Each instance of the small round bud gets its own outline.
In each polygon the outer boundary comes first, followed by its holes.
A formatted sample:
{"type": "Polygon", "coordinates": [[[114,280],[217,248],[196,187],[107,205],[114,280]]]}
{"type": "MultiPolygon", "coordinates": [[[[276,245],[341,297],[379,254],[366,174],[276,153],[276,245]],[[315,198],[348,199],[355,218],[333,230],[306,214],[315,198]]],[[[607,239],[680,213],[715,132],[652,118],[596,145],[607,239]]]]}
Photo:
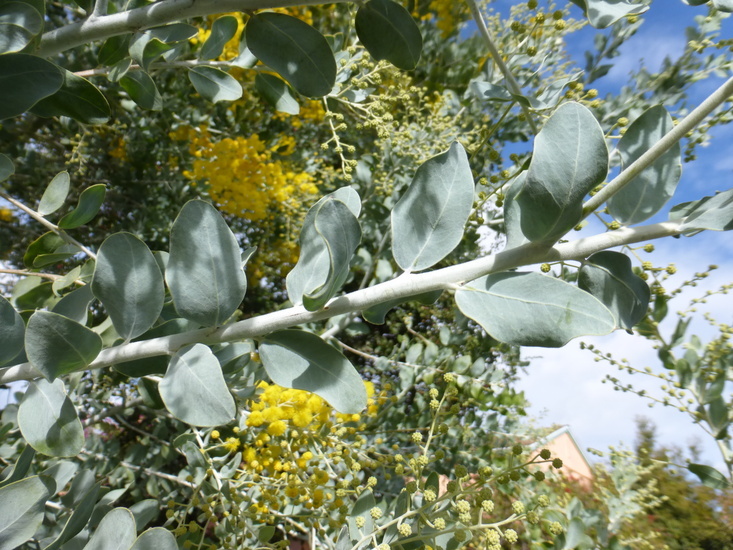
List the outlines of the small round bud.
{"type": "Polygon", "coordinates": [[[376,507],[372,507],[370,510],[370,515],[372,519],[377,520],[381,518],[382,516],[382,511],[380,508],[376,507]]]}
{"type": "Polygon", "coordinates": [[[363,528],[366,522],[365,518],[361,516],[357,516],[355,519],[355,523],[358,529],[359,527],[359,529],[363,528]]]}
{"type": "Polygon", "coordinates": [[[521,455],[522,451],[523,453],[523,448],[521,445],[517,444],[512,447],[512,454],[516,456],[521,455]]]}
{"type": "Polygon", "coordinates": [[[618,119],[617,124],[620,127],[624,127],[628,125],[629,123],[629,119],[626,117],[622,117],[618,119]]]}
{"type": "Polygon", "coordinates": [[[504,532],[504,536],[505,540],[509,543],[514,543],[518,541],[518,536],[517,532],[512,529],[506,529],[504,532]]]}
{"type": "Polygon", "coordinates": [[[554,458],[552,462],[552,466],[557,469],[562,468],[563,464],[563,461],[559,458],[554,458]]]}
{"type": "Polygon", "coordinates": [[[433,522],[434,527],[438,530],[442,530],[445,529],[446,523],[444,518],[436,518],[433,522]]]}
{"type": "Polygon", "coordinates": [[[551,457],[551,453],[549,449],[542,449],[540,452],[540,457],[545,460],[549,459],[551,457]]]}
{"type": "Polygon", "coordinates": [[[407,537],[411,535],[412,533],[412,529],[410,525],[406,523],[403,523],[398,526],[398,531],[402,536],[407,537]]]}
{"type": "Polygon", "coordinates": [[[422,433],[418,432],[414,432],[411,436],[412,441],[417,444],[421,443],[423,439],[423,437],[422,433]]]}
{"type": "Polygon", "coordinates": [[[552,17],[555,20],[561,20],[563,16],[563,12],[561,10],[557,10],[553,12],[552,17]]]}
{"type": "Polygon", "coordinates": [[[519,501],[516,501],[512,503],[512,508],[515,514],[520,515],[524,513],[525,511],[525,507],[523,503],[519,501]]]}
{"type": "Polygon", "coordinates": [[[220,438],[220,432],[217,430],[212,430],[211,435],[211,439],[213,439],[215,440],[220,438]]]}
{"type": "Polygon", "coordinates": [[[547,507],[550,503],[549,498],[545,495],[540,495],[537,500],[539,506],[543,507],[547,507]]]}

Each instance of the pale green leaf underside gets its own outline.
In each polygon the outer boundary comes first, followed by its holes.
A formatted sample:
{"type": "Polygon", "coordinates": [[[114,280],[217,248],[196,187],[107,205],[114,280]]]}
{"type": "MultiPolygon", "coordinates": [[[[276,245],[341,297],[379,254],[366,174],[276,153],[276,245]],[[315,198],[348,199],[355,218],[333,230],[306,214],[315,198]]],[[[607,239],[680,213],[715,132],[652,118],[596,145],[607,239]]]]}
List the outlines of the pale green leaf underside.
{"type": "MultiPolygon", "coordinates": [[[[659,211],[673,195],[681,176],[681,150],[679,142],[675,144],[651,165],[642,171],[624,187],[609,199],[608,204],[609,212],[615,220],[624,225],[632,225],[647,220],[659,211]]],[[[622,167],[626,168],[646,152],[674,127],[673,120],[664,107],[659,105],[647,110],[628,127],[618,144],[618,151],[622,159],[622,167]]]]}
{"type": "Polygon", "coordinates": [[[47,476],[33,476],[12,483],[0,488],[0,548],[9,549],[16,548],[31,538],[36,532],[43,521],[46,501],[53,495],[56,490],[54,480],[47,476]]]}
{"type": "Polygon", "coordinates": [[[395,261],[404,271],[421,271],[434,265],[445,257],[459,244],[473,204],[474,194],[474,182],[466,152],[460,143],[454,141],[449,150],[428,160],[419,167],[408,189],[395,206],[391,214],[392,248],[395,261]]]}
{"type": "Polygon", "coordinates": [[[64,384],[61,380],[55,380],[53,383],[40,379],[31,382],[20,404],[18,411],[18,422],[22,435],[31,446],[38,452],[47,456],[64,457],[76,456],[82,449],[84,444],[84,437],[83,428],[73,404],[67,395],[64,384]]]}
{"type": "Polygon", "coordinates": [[[577,336],[607,334],[615,328],[615,320],[611,312],[595,298],[577,287],[555,278],[531,272],[506,272],[483,277],[468,283],[455,294],[456,303],[463,314],[479,323],[493,338],[506,343],[525,346],[560,347],[577,336]]]}
{"type": "Polygon", "coordinates": [[[265,369],[272,380],[280,386],[308,391],[320,396],[339,412],[352,414],[361,412],[366,405],[367,396],[363,381],[351,363],[339,352],[316,335],[308,332],[297,330],[285,330],[268,335],[260,346],[259,351],[265,369]]]}
{"type": "Polygon", "coordinates": [[[94,295],[101,301],[111,318],[115,329],[122,338],[129,340],[142,334],[153,326],[162,311],[165,294],[162,274],[153,255],[145,244],[137,237],[129,233],[117,233],[107,238],[99,248],[94,274],[91,285],[94,295]]]}
{"type": "Polygon", "coordinates": [[[136,538],[136,527],[135,520],[132,513],[127,508],[115,508],[106,514],[102,519],[88,543],[85,545],[83,550],[129,550],[136,538]]]}
{"type": "Polygon", "coordinates": [[[181,316],[207,326],[215,326],[223,324],[239,306],[246,292],[246,281],[241,262],[241,251],[234,235],[216,209],[210,204],[200,200],[192,200],[183,206],[171,229],[170,254],[165,275],[176,309],[181,316]]]}
{"type": "Polygon", "coordinates": [[[165,375],[159,385],[160,395],[166,407],[173,416],[186,423],[195,426],[216,426],[226,424],[232,420],[236,412],[236,404],[226,385],[219,362],[209,348],[202,344],[195,344],[183,348],[173,355],[165,375]]]}

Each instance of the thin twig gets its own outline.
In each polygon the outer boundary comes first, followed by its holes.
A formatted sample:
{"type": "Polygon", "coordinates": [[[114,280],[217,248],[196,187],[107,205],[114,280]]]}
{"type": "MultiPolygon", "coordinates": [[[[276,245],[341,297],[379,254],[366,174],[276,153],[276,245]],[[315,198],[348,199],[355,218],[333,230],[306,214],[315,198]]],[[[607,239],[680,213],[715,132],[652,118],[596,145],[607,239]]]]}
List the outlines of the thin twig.
{"type": "MultiPolygon", "coordinates": [[[[468,6],[477,25],[479,31],[485,42],[490,54],[504,76],[511,90],[515,95],[522,96],[521,88],[506,64],[504,62],[501,55],[496,46],[487,27],[476,0],[466,0],[468,6]]],[[[521,102],[518,102],[522,110],[533,133],[537,134],[539,130],[534,121],[531,113],[528,107],[521,102]]]]}
{"type": "Polygon", "coordinates": [[[96,254],[88,248],[69,235],[64,231],[37,212],[5,193],[0,192],[0,197],[1,197],[26,213],[39,223],[57,235],[67,243],[77,247],[89,257],[96,260],[96,254]]]}

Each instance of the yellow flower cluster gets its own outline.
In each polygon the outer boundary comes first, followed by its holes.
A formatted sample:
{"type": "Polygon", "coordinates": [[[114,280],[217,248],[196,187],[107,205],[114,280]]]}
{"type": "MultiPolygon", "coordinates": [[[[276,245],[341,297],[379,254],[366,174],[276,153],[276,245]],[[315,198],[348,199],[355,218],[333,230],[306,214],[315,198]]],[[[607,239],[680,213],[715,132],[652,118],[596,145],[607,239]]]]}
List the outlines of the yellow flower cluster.
{"type": "MultiPolygon", "coordinates": [[[[323,461],[335,464],[342,460],[355,461],[340,440],[347,432],[353,435],[364,426],[354,426],[363,419],[361,414],[338,414],[321,397],[306,391],[286,388],[262,381],[258,385],[258,395],[250,404],[250,413],[245,424],[251,428],[237,437],[229,437],[220,445],[229,452],[237,452],[244,441],[240,471],[240,484],[248,485],[243,476],[255,476],[260,482],[251,482],[260,489],[250,505],[250,512],[265,515],[288,504],[298,504],[310,509],[327,505],[330,510],[336,510],[344,505],[343,499],[337,496],[339,486],[344,487],[343,482],[336,479],[319,465],[323,461]]],[[[376,397],[373,383],[365,382],[368,398],[367,416],[375,416],[379,405],[387,400],[385,392],[376,397]]],[[[216,429],[211,435],[215,440],[220,435],[216,429]]]]}
{"type": "Polygon", "coordinates": [[[5,222],[11,222],[14,220],[14,216],[12,210],[8,209],[10,208],[3,207],[1,208],[0,209],[0,221],[5,222]]]}
{"type": "Polygon", "coordinates": [[[294,213],[302,209],[302,205],[316,198],[318,191],[314,178],[306,172],[296,172],[288,162],[273,158],[274,154],[287,157],[295,148],[295,139],[284,135],[275,143],[269,147],[258,135],[229,137],[215,141],[205,127],[198,130],[183,125],[169,135],[175,140],[187,140],[194,159],[191,171],[183,171],[185,177],[208,184],[208,194],[225,212],[255,221],[266,219],[273,213],[294,213]]]}

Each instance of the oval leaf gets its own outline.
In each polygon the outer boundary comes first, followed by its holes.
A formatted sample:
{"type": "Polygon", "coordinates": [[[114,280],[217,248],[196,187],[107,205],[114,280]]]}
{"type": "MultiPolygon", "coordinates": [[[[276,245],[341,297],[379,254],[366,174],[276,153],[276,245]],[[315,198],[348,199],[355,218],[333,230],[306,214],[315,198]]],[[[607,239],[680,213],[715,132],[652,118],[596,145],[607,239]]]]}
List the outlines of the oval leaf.
{"type": "Polygon", "coordinates": [[[219,362],[209,348],[202,344],[195,344],[183,348],[173,355],[165,375],[159,385],[160,394],[166,407],[173,416],[193,426],[215,426],[226,424],[232,420],[236,412],[236,406],[225,382],[219,362]]]}
{"type": "Polygon", "coordinates": [[[320,308],[333,294],[324,299],[331,291],[335,293],[344,281],[348,271],[348,262],[352,256],[346,253],[357,246],[362,232],[356,218],[361,210],[361,201],[358,194],[353,188],[343,187],[321,198],[307,213],[299,236],[300,252],[298,262],[288,275],[286,281],[289,298],[295,306],[308,301],[307,307],[320,308]],[[349,256],[345,263],[337,258],[349,256]],[[348,237],[341,243],[342,236],[348,237]],[[319,224],[315,221],[320,218],[319,224]]]}
{"type": "Polygon", "coordinates": [[[0,120],[20,115],[42,99],[51,95],[60,89],[64,81],[63,71],[53,63],[32,55],[17,53],[0,55],[0,120]]]}
{"type": "Polygon", "coordinates": [[[208,60],[217,58],[222,54],[225,44],[234,37],[237,31],[238,26],[238,22],[236,18],[229,15],[225,15],[215,20],[212,26],[211,33],[202,47],[199,53],[199,59],[208,60]]]}
{"type": "Polygon", "coordinates": [[[404,70],[411,70],[415,68],[420,57],[422,46],[422,38],[419,28],[408,11],[399,4],[391,0],[372,0],[358,8],[355,20],[355,26],[358,37],[375,60],[387,60],[397,67],[404,70]]]}
{"type": "Polygon", "coordinates": [[[58,210],[64,203],[69,192],[70,180],[68,172],[62,171],[54,177],[45,190],[38,207],[38,212],[45,216],[58,210]]]}
{"type": "Polygon", "coordinates": [[[40,33],[43,27],[43,19],[40,13],[33,7],[27,3],[10,1],[0,6],[0,54],[13,52],[17,52],[25,48],[38,33],[40,33]]]}
{"type": "Polygon", "coordinates": [[[265,12],[252,16],[246,26],[246,45],[259,60],[273,69],[292,85],[295,90],[308,97],[322,97],[330,93],[335,84],[337,68],[333,53],[326,39],[315,28],[292,16],[277,13],[265,12]]]}
{"type": "Polygon", "coordinates": [[[153,255],[145,244],[135,236],[129,233],[117,233],[106,239],[99,249],[93,278],[91,284],[92,292],[102,303],[110,316],[115,329],[122,338],[129,340],[142,334],[154,325],[162,310],[165,294],[162,274],[153,255]]]}
{"type": "Polygon", "coordinates": [[[474,196],[474,182],[466,152],[460,143],[454,142],[448,151],[431,158],[419,167],[410,186],[394,207],[391,216],[393,255],[398,265],[405,271],[419,271],[432,266],[444,258],[459,244],[472,207],[474,196]]]}
{"type": "Polygon", "coordinates": [[[221,101],[233,101],[239,99],[242,95],[242,88],[237,80],[227,73],[217,68],[205,66],[191,68],[188,73],[189,80],[190,80],[199,94],[206,99],[214,103],[221,101]]]}
{"type": "Polygon", "coordinates": [[[314,334],[298,330],[284,330],[268,335],[259,347],[259,352],[266,371],[274,383],[284,387],[309,391],[321,397],[339,412],[350,414],[361,412],[366,406],[367,398],[364,383],[354,367],[341,353],[314,334]]]}
{"type": "Polygon", "coordinates": [[[32,537],[41,525],[44,517],[46,501],[55,493],[56,489],[54,479],[47,476],[33,476],[15,482],[0,488],[0,548],[12,549],[18,547],[32,537]]]}
{"type": "Polygon", "coordinates": [[[53,381],[58,376],[79,370],[91,363],[98,355],[102,347],[102,341],[99,335],[86,327],[61,315],[45,311],[36,311],[30,318],[26,329],[25,342],[26,353],[31,364],[41,372],[49,381],[53,381]]]}
{"type": "Polygon", "coordinates": [[[162,98],[153,80],[146,72],[140,71],[132,71],[127,73],[119,79],[119,83],[137,105],[142,108],[156,111],[161,110],[163,105],[162,98]]]}
{"type": "Polygon", "coordinates": [[[14,359],[22,350],[24,341],[25,327],[23,320],[10,303],[10,302],[0,295],[0,342],[2,342],[2,346],[0,346],[0,366],[8,363],[14,359]]]}
{"type": "Polygon", "coordinates": [[[18,423],[22,434],[28,443],[38,452],[45,455],[59,457],[69,457],[78,455],[84,444],[84,434],[82,425],[77,412],[67,394],[64,384],[61,380],[57,380],[52,383],[40,379],[30,383],[18,409],[18,423]]]}
{"type": "Polygon", "coordinates": [[[207,326],[221,325],[236,311],[246,293],[246,281],[241,262],[241,252],[235,237],[219,213],[212,205],[200,200],[191,200],[184,206],[173,224],[170,241],[170,255],[165,275],[176,309],[181,316],[207,326]]]}
{"type": "Polygon", "coordinates": [[[135,542],[136,536],[136,525],[134,517],[130,510],[123,508],[115,508],[106,514],[102,519],[88,543],[84,546],[84,550],[129,550],[130,546],[135,542]]]}
{"type": "Polygon", "coordinates": [[[64,71],[64,82],[60,89],[53,94],[39,101],[31,108],[31,112],[42,117],[66,116],[86,124],[100,124],[106,122],[110,116],[110,109],[107,100],[97,87],[87,80],[68,71],[64,71]]]}
{"type": "MultiPolygon", "coordinates": [[[[647,220],[660,210],[674,194],[681,176],[681,148],[679,142],[675,144],[651,165],[642,171],[629,183],[609,199],[608,204],[609,211],[615,220],[622,224],[631,225],[647,220]]],[[[619,142],[618,149],[624,169],[630,165],[655,144],[674,127],[673,120],[664,107],[659,105],[647,110],[629,126],[619,142]]]]}
{"type": "Polygon", "coordinates": [[[490,335],[501,342],[524,346],[561,347],[571,339],[579,336],[607,334],[615,328],[615,319],[609,310],[594,297],[574,286],[561,280],[535,273],[525,272],[506,272],[483,277],[468,283],[455,294],[456,303],[463,314],[479,323],[490,335]]]}
{"type": "Polygon", "coordinates": [[[717,489],[727,489],[730,485],[730,484],[726,477],[716,469],[706,465],[700,464],[688,464],[688,470],[697,476],[704,485],[717,489]]]}
{"type": "Polygon", "coordinates": [[[276,76],[264,73],[258,73],[255,79],[255,87],[274,108],[276,111],[283,112],[293,115],[297,115],[300,111],[300,107],[298,103],[292,95],[289,88],[286,83],[276,76]]]}
{"type": "Polygon", "coordinates": [[[579,273],[578,286],[593,295],[605,305],[613,314],[619,327],[629,330],[645,316],[650,298],[650,290],[648,284],[633,272],[631,261],[625,254],[612,251],[603,251],[589,257],[588,262],[582,266],[579,273]]]}
{"type": "Polygon", "coordinates": [[[536,137],[533,155],[526,178],[521,188],[515,194],[513,199],[521,211],[521,231],[526,238],[534,242],[554,242],[575,226],[582,219],[582,207],[584,198],[593,188],[604,180],[608,171],[608,152],[603,131],[592,113],[585,107],[577,103],[566,103],[556,110],[536,137]]]}
{"type": "Polygon", "coordinates": [[[63,229],[72,229],[85,224],[92,220],[96,215],[104,200],[106,192],[106,188],[105,184],[97,184],[87,188],[81,193],[76,207],[70,212],[61,218],[57,226],[63,229]]]}
{"type": "Polygon", "coordinates": [[[52,312],[63,316],[73,320],[83,325],[87,322],[89,312],[88,311],[90,305],[94,298],[90,285],[85,285],[68,293],[58,302],[52,308],[52,312]]]}
{"type": "Polygon", "coordinates": [[[154,527],[142,533],[137,539],[130,550],[178,550],[178,546],[175,538],[171,532],[162,527],[154,527]]]}

